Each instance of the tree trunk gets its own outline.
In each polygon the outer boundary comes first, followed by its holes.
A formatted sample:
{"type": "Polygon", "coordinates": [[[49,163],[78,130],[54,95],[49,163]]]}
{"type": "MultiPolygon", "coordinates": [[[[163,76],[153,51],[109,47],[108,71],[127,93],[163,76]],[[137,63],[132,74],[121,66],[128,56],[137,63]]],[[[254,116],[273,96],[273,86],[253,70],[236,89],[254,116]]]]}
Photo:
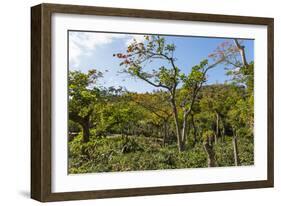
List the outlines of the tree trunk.
{"type": "Polygon", "coordinates": [[[187,132],[187,117],[189,112],[185,110],[184,111],[183,120],[182,131],[182,135],[181,140],[183,144],[185,143],[187,132]]]}
{"type": "Polygon", "coordinates": [[[164,129],[163,142],[163,146],[167,145],[166,144],[167,138],[167,122],[165,119],[164,124],[164,129]]]}
{"type": "Polygon", "coordinates": [[[245,50],[244,46],[240,45],[237,39],[234,39],[234,41],[240,53],[242,61],[243,66],[247,66],[248,64],[246,58],[245,50]]]}
{"type": "Polygon", "coordinates": [[[69,118],[75,122],[76,122],[81,125],[82,129],[83,136],[83,140],[81,140],[85,143],[89,142],[90,132],[90,114],[86,115],[88,116],[82,117],[75,113],[69,113],[69,118]]]}
{"type": "Polygon", "coordinates": [[[197,129],[195,125],[194,116],[192,113],[191,117],[191,121],[193,129],[193,133],[194,145],[196,144],[197,140],[197,129]]]}
{"type": "Polygon", "coordinates": [[[171,103],[173,114],[176,130],[177,141],[178,147],[179,152],[182,152],[184,150],[183,145],[181,138],[181,133],[179,125],[178,112],[176,106],[175,100],[172,96],[171,103]]]}
{"type": "Polygon", "coordinates": [[[205,141],[207,142],[204,142],[204,147],[205,151],[207,154],[207,161],[208,167],[215,167],[216,165],[215,156],[215,152],[213,150],[213,144],[210,144],[209,141],[205,141]]]}
{"type": "Polygon", "coordinates": [[[234,159],[235,166],[239,166],[240,164],[239,154],[238,150],[237,139],[236,133],[235,135],[234,133],[232,141],[233,145],[234,159]]]}
{"type": "Polygon", "coordinates": [[[221,119],[222,128],[221,135],[221,141],[224,142],[225,136],[225,127],[223,119],[221,119]]]}
{"type": "Polygon", "coordinates": [[[219,115],[216,111],[216,129],[215,140],[215,144],[217,144],[217,142],[219,135],[219,115]]]}

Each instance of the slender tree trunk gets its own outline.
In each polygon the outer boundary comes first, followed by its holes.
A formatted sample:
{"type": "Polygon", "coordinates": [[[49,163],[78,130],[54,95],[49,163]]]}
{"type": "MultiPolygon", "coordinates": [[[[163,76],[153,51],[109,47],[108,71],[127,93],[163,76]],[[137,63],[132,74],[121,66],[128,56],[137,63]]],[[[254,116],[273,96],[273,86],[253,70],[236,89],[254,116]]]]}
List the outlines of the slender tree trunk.
{"type": "Polygon", "coordinates": [[[239,166],[240,164],[239,154],[237,141],[237,137],[235,133],[234,133],[232,141],[233,147],[234,156],[234,160],[235,166],[239,166]]]}
{"type": "Polygon", "coordinates": [[[225,136],[225,126],[222,118],[221,121],[220,121],[222,125],[221,138],[222,142],[224,142],[225,136]]]}
{"type": "Polygon", "coordinates": [[[193,132],[194,146],[196,144],[197,140],[197,129],[195,125],[194,116],[192,113],[191,118],[191,123],[193,128],[193,132]]]}
{"type": "Polygon", "coordinates": [[[181,138],[181,133],[179,125],[178,112],[176,106],[175,100],[173,96],[171,99],[171,104],[173,112],[173,114],[176,130],[177,141],[178,147],[179,152],[182,152],[184,148],[183,149],[183,144],[181,138]]]}
{"type": "Polygon", "coordinates": [[[207,154],[207,163],[208,167],[215,167],[216,165],[215,157],[215,153],[213,149],[213,145],[212,143],[208,143],[211,141],[208,141],[204,142],[204,147],[205,151],[207,154]]]}
{"type": "Polygon", "coordinates": [[[219,115],[216,111],[216,129],[215,140],[215,144],[217,144],[217,142],[219,135],[219,115]]]}
{"type": "Polygon", "coordinates": [[[165,119],[164,124],[164,129],[163,142],[163,146],[167,145],[166,144],[167,138],[167,122],[165,119]]]}
{"type": "Polygon", "coordinates": [[[187,132],[187,117],[189,113],[188,111],[184,110],[183,120],[182,131],[182,135],[181,140],[183,144],[185,143],[187,132]]]}

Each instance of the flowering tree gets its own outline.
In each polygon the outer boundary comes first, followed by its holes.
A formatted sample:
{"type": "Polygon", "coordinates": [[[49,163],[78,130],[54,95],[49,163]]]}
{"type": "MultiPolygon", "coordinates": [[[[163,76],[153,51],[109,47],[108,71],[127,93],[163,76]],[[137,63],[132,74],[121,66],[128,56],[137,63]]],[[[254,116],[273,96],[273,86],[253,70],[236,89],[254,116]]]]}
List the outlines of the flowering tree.
{"type": "Polygon", "coordinates": [[[187,132],[187,118],[191,113],[198,94],[203,85],[206,81],[206,75],[208,71],[222,62],[226,58],[222,56],[216,59],[213,64],[209,64],[207,59],[202,60],[199,64],[192,67],[190,74],[185,74],[176,66],[176,58],[174,57],[175,45],[166,43],[165,38],[158,36],[144,36],[144,42],[138,42],[135,40],[129,45],[126,52],[112,55],[122,60],[120,64],[124,66],[124,72],[140,79],[157,88],[167,91],[169,95],[169,101],[173,116],[176,132],[178,147],[179,152],[184,151],[185,145],[185,140],[187,132]],[[165,64],[151,71],[145,70],[145,65],[155,60],[165,61],[165,64]],[[183,112],[178,112],[180,108],[183,112]]]}

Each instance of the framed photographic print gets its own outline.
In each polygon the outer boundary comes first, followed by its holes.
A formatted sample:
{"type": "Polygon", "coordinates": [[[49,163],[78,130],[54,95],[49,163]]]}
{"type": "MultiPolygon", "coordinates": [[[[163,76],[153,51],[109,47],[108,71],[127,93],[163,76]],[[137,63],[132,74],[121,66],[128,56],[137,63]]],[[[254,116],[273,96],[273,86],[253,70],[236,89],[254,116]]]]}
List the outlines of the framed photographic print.
{"type": "Polygon", "coordinates": [[[273,131],[273,19],[269,18],[174,12],[50,4],[41,4],[31,8],[31,158],[31,197],[42,202],[130,196],[196,192],[273,187],[274,172],[273,157],[274,152],[273,131]]]}

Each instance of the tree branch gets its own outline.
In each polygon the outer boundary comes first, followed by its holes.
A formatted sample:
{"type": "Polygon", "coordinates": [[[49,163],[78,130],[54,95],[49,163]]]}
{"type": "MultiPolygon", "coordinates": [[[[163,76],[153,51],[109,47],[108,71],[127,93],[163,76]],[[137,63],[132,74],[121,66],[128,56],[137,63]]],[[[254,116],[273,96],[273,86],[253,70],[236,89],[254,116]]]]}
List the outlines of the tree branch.
{"type": "Polygon", "coordinates": [[[170,90],[170,87],[167,86],[162,84],[161,83],[157,84],[144,77],[140,75],[137,75],[138,77],[144,81],[145,81],[151,85],[155,87],[156,87],[160,88],[158,87],[164,88],[170,90]]]}
{"type": "Polygon", "coordinates": [[[248,64],[246,59],[245,50],[244,46],[240,45],[240,44],[237,39],[234,39],[234,42],[238,49],[239,49],[243,65],[243,66],[247,66],[248,64]]]}
{"type": "MultiPolygon", "coordinates": [[[[191,97],[191,102],[189,110],[185,111],[188,113],[190,113],[195,102],[197,96],[199,92],[203,85],[205,77],[208,71],[213,68],[219,64],[224,61],[224,58],[223,58],[219,60],[213,64],[204,69],[203,73],[203,77],[201,83],[200,81],[199,86],[193,87],[192,98],[191,97]]],[[[189,99],[185,98],[182,103],[182,107],[185,107],[186,104],[188,100],[189,99]]]]}

